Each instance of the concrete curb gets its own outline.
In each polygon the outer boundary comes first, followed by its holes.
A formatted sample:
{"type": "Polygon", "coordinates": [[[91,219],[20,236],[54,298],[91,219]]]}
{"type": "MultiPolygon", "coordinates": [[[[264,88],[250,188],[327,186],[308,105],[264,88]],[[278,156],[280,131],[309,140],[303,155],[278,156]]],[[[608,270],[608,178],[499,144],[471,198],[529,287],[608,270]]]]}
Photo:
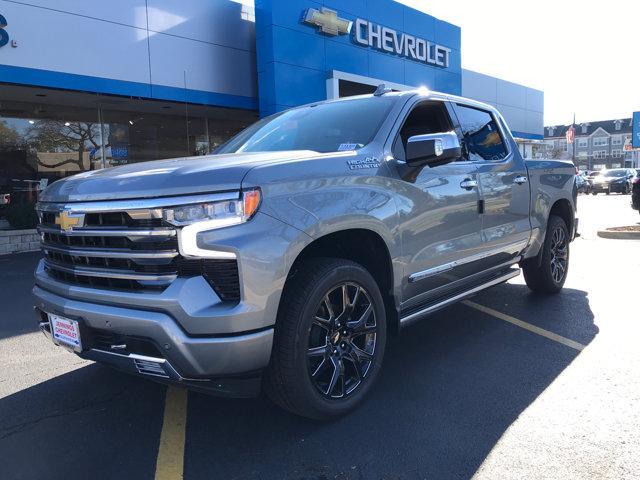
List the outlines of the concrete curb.
{"type": "Polygon", "coordinates": [[[596,233],[600,238],[612,239],[636,240],[640,240],[640,232],[620,231],[601,230],[596,233]]]}

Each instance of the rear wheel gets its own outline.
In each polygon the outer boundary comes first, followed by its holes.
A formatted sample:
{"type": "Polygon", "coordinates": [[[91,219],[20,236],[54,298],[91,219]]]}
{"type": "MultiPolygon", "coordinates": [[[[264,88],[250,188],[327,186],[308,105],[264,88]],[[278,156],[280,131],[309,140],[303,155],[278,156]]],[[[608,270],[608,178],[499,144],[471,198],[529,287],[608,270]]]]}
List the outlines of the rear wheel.
{"type": "Polygon", "coordinates": [[[532,259],[523,265],[523,273],[528,287],[535,292],[552,293],[556,293],[561,290],[565,282],[568,271],[569,261],[569,234],[567,225],[561,217],[553,215],[549,218],[544,244],[540,253],[541,258],[532,259]]]}
{"type": "Polygon", "coordinates": [[[279,406],[296,414],[315,419],[324,419],[344,414],[361,402],[373,385],[382,364],[386,339],[386,321],[384,305],[377,283],[365,268],[351,261],[339,259],[314,259],[302,263],[286,288],[277,321],[271,362],[265,377],[265,390],[269,397],[279,406]]]}

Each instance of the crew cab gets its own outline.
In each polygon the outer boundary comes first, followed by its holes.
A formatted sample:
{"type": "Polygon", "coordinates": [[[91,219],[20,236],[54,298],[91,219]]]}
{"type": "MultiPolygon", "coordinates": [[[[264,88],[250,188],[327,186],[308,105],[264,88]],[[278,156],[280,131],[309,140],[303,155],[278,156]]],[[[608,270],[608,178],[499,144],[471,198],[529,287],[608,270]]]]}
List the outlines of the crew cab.
{"type": "Polygon", "coordinates": [[[84,358],[102,362],[143,377],[223,395],[238,396],[256,395],[262,388],[280,406],[299,415],[321,419],[343,414],[364,400],[382,368],[386,343],[399,331],[435,311],[523,273],[527,284],[534,291],[556,293],[564,286],[569,264],[569,246],[577,231],[575,170],[572,163],[558,160],[524,161],[503,117],[494,107],[464,98],[422,90],[393,93],[381,85],[375,94],[309,104],[264,118],[224,144],[214,155],[157,161],[87,172],[53,183],[41,194],[38,210],[44,255],[35,272],[35,305],[40,328],[52,341],[84,358]]]}

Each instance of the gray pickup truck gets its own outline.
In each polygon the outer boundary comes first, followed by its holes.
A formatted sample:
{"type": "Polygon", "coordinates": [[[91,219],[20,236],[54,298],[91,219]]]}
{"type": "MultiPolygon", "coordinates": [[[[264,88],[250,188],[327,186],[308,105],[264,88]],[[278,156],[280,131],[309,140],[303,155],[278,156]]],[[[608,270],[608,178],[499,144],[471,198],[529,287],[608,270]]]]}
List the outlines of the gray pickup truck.
{"type": "Polygon", "coordinates": [[[249,396],[264,390],[275,403],[304,417],[325,418],[345,413],[366,397],[380,371],[387,341],[404,327],[445,306],[523,273],[532,290],[552,293],[561,290],[567,274],[570,243],[577,231],[575,171],[571,163],[552,160],[524,161],[501,115],[491,106],[458,97],[424,91],[392,92],[380,87],[375,94],[305,105],[262,119],[222,145],[214,155],[135,164],[84,173],[53,183],[42,193],[38,207],[44,257],[35,271],[35,306],[40,327],[53,342],[85,357],[144,377],[222,395],[249,396]]]}

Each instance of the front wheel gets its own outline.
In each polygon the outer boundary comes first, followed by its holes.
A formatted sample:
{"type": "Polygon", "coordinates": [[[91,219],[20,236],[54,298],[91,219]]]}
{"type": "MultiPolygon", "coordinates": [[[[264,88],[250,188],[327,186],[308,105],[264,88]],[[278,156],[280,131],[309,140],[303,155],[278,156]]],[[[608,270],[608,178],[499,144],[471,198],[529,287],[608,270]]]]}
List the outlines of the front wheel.
{"type": "Polygon", "coordinates": [[[553,215],[549,219],[544,243],[540,252],[541,258],[531,259],[523,265],[523,273],[527,285],[533,292],[556,293],[560,291],[565,283],[569,265],[569,233],[567,225],[561,217],[553,215]]]}
{"type": "Polygon", "coordinates": [[[276,324],[271,362],[265,376],[265,392],[276,404],[293,413],[313,419],[325,419],[347,413],[363,400],[374,383],[382,364],[386,340],[386,319],[383,299],[376,281],[364,267],[349,260],[322,258],[302,262],[286,286],[276,324]]]}

